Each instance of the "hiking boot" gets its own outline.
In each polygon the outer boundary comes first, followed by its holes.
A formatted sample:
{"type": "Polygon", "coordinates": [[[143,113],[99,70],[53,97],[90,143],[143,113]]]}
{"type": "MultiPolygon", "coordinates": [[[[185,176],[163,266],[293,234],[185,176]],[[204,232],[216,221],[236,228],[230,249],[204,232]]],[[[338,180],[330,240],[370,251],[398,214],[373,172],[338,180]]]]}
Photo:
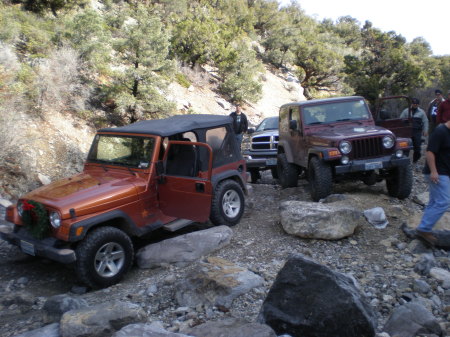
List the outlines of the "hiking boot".
{"type": "Polygon", "coordinates": [[[426,232],[417,230],[416,233],[416,237],[420,239],[429,245],[433,247],[434,247],[438,240],[437,239],[431,232],[426,232]]]}

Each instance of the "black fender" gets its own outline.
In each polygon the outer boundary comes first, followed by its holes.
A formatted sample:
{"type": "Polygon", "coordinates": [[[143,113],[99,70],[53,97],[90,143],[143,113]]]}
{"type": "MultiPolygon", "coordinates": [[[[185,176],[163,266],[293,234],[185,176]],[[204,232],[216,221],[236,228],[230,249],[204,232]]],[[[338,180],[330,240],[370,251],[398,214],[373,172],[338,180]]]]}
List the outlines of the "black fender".
{"type": "Polygon", "coordinates": [[[246,183],[242,177],[240,172],[237,170],[226,170],[228,171],[222,173],[216,174],[212,177],[211,182],[214,190],[216,188],[217,184],[226,179],[232,179],[238,182],[241,186],[245,194],[247,194],[247,192],[246,183]]]}
{"type": "Polygon", "coordinates": [[[89,230],[94,227],[103,223],[114,220],[118,221],[119,223],[116,227],[124,231],[129,234],[137,235],[141,235],[142,229],[138,228],[131,218],[124,212],[120,210],[114,210],[109,212],[98,215],[81,221],[73,224],[70,229],[69,236],[69,242],[74,242],[82,240],[86,235],[89,230]],[[79,228],[83,228],[79,234],[79,228]]]}

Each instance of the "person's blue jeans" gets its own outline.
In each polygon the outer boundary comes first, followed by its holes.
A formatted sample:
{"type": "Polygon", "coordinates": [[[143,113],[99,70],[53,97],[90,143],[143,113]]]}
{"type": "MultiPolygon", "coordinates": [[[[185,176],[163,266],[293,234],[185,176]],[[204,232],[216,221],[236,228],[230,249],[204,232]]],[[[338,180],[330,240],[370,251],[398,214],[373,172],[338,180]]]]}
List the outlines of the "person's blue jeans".
{"type": "Polygon", "coordinates": [[[417,230],[425,232],[431,232],[432,228],[450,206],[450,177],[446,175],[439,175],[439,182],[436,184],[431,182],[429,174],[425,176],[429,183],[429,202],[424,211],[421,222],[417,228],[417,230]]]}
{"type": "Polygon", "coordinates": [[[241,149],[241,145],[243,138],[243,133],[238,134],[234,135],[236,136],[236,138],[238,145],[239,150],[241,149]]]}

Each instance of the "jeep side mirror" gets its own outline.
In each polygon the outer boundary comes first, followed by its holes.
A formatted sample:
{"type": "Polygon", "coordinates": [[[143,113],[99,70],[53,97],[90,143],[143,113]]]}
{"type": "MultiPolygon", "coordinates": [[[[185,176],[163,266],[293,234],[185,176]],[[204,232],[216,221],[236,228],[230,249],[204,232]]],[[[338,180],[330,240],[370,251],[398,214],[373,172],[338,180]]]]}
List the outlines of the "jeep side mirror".
{"type": "Polygon", "coordinates": [[[253,128],[248,128],[247,133],[250,134],[254,133],[255,131],[255,129],[253,128]]]}
{"type": "Polygon", "coordinates": [[[289,123],[289,129],[295,131],[298,129],[297,122],[296,120],[290,120],[289,123]]]}

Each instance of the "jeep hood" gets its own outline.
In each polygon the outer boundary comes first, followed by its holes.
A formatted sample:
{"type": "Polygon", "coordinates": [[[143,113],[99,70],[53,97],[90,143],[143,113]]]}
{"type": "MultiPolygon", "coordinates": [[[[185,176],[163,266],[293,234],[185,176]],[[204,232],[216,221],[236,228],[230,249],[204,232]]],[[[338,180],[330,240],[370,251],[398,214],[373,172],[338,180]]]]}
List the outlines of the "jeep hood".
{"type": "Polygon", "coordinates": [[[25,195],[23,198],[38,201],[52,208],[59,209],[63,218],[69,217],[69,210],[73,208],[76,212],[76,216],[80,216],[113,208],[132,202],[138,198],[135,184],[133,183],[137,178],[130,173],[108,171],[108,172],[99,171],[98,173],[83,173],[45,185],[25,195]]]}
{"type": "Polygon", "coordinates": [[[311,138],[311,142],[316,145],[330,145],[336,141],[340,141],[345,139],[350,140],[353,138],[359,138],[375,136],[380,136],[389,135],[393,136],[392,132],[382,127],[373,125],[367,126],[360,125],[356,126],[354,125],[344,125],[329,127],[324,128],[324,127],[317,128],[317,130],[311,130],[309,135],[311,138]],[[320,142],[320,144],[315,144],[316,142],[320,142]],[[324,140],[327,144],[323,144],[324,140]]]}

